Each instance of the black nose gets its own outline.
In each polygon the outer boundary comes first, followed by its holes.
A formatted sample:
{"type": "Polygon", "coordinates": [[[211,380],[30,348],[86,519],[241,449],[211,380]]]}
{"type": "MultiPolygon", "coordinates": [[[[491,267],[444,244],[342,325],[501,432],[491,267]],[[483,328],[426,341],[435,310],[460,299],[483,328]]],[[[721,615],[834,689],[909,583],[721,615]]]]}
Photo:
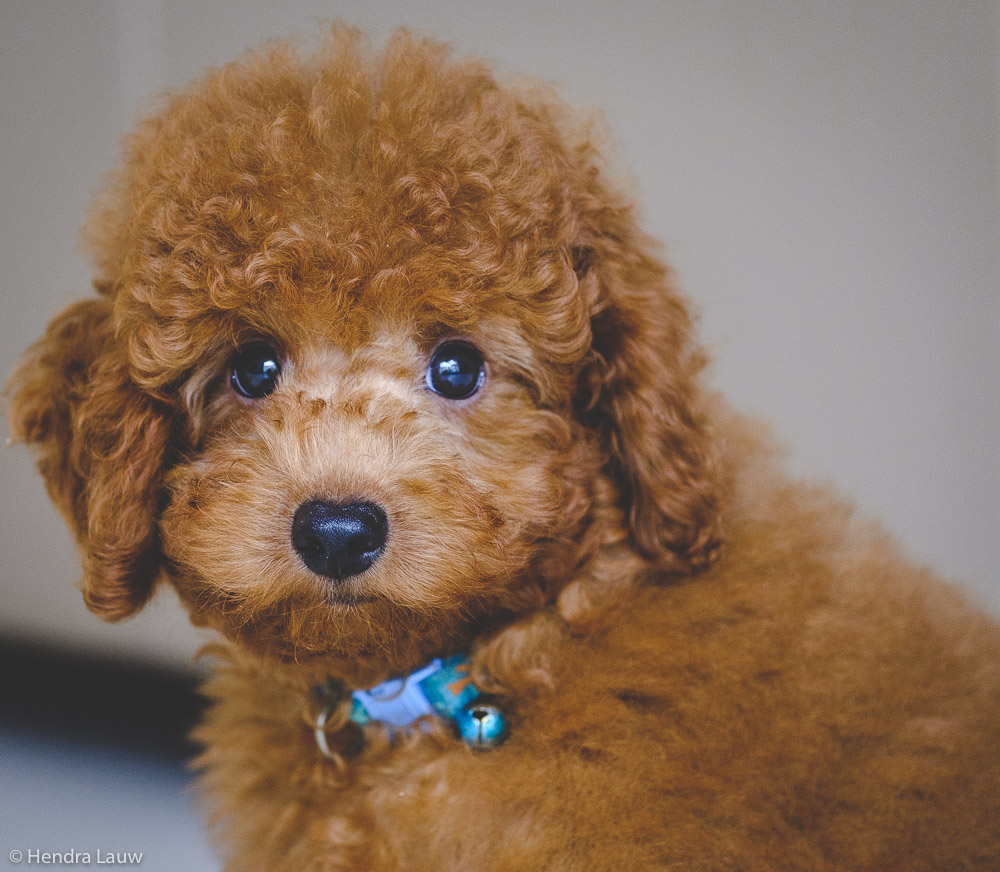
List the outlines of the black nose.
{"type": "Polygon", "coordinates": [[[292,528],[292,542],[306,566],[315,573],[331,578],[341,580],[358,574],[371,566],[384,549],[389,525],[384,511],[373,503],[357,502],[338,505],[318,500],[313,500],[300,505],[294,516],[292,528]]]}

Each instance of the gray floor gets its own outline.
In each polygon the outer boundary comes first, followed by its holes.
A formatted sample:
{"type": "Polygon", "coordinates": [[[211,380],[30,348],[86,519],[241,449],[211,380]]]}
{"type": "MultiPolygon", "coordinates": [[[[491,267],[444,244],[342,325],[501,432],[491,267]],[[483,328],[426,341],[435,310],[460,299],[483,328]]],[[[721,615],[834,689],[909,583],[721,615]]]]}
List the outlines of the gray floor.
{"type": "Polygon", "coordinates": [[[113,866],[117,869],[140,869],[144,872],[214,872],[220,868],[207,845],[201,814],[195,806],[186,771],[174,764],[149,755],[132,754],[94,745],[58,743],[19,732],[0,731],[0,870],[46,865],[50,868],[95,868],[111,855],[142,853],[141,861],[113,866]],[[80,852],[71,862],[46,862],[44,857],[29,858],[29,851],[68,854],[80,852]]]}

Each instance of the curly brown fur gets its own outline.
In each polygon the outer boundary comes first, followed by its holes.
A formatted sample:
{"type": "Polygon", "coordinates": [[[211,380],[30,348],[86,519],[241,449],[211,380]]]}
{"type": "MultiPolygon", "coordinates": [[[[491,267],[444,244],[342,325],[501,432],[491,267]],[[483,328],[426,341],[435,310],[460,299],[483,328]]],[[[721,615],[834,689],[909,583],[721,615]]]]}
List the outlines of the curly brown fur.
{"type": "Polygon", "coordinates": [[[98,267],[97,297],[71,306],[28,353],[10,382],[12,436],[39,446],[39,466],[84,551],[84,596],[94,612],[117,620],[139,609],[159,579],[174,585],[196,620],[224,633],[199,762],[230,870],[453,869],[996,869],[1000,861],[1000,631],[828,494],[785,481],[751,426],[704,393],[690,316],[625,196],[608,178],[595,141],[546,90],[499,86],[481,62],[451,60],[444,48],[401,31],[375,56],[355,32],[337,27],[314,57],[276,43],[175,94],[127,140],[123,164],[88,228],[98,267]],[[360,688],[456,651],[471,650],[476,683],[500,697],[512,720],[511,739],[489,754],[474,753],[439,722],[390,738],[380,726],[367,726],[363,751],[350,758],[334,723],[334,760],[321,756],[313,739],[314,687],[330,678],[360,688]],[[311,572],[291,544],[296,507],[314,499],[376,502],[389,518],[390,541],[371,568],[336,583],[311,572]],[[488,366],[484,386],[468,400],[443,400],[423,384],[428,358],[440,340],[457,337],[480,348],[488,366]],[[262,338],[276,346],[283,366],[275,393],[254,401],[237,396],[228,379],[235,349],[262,338]]]}

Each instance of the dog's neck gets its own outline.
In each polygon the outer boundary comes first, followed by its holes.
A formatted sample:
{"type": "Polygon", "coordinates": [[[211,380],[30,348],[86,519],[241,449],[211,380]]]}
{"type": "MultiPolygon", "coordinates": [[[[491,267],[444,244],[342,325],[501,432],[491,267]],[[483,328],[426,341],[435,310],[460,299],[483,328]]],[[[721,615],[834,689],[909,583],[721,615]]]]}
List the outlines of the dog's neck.
{"type": "MultiPolygon", "coordinates": [[[[255,652],[246,645],[218,646],[215,650],[224,662],[205,688],[208,697],[239,700],[239,704],[219,710],[219,729],[242,731],[249,701],[255,718],[261,718],[261,705],[282,732],[308,730],[315,762],[322,761],[326,753],[341,765],[365,746],[386,747],[386,729],[375,724],[362,727],[350,719],[354,691],[368,691],[388,678],[408,676],[437,657],[445,659],[459,651],[468,651],[469,676],[480,693],[516,726],[519,710],[533,698],[559,684],[566,639],[579,633],[595,631],[621,613],[617,606],[629,597],[628,588],[643,586],[651,566],[633,551],[625,536],[617,536],[613,542],[603,543],[591,560],[551,600],[532,611],[490,624],[470,625],[468,637],[450,639],[455,647],[420,645],[411,640],[405,650],[406,662],[392,664],[383,654],[337,654],[285,660],[275,658],[274,653],[255,652]],[[315,731],[320,728],[328,745],[325,751],[315,731]],[[421,647],[424,659],[416,658],[421,647]]],[[[417,729],[448,733],[456,724],[435,717],[426,719],[417,729]]]]}

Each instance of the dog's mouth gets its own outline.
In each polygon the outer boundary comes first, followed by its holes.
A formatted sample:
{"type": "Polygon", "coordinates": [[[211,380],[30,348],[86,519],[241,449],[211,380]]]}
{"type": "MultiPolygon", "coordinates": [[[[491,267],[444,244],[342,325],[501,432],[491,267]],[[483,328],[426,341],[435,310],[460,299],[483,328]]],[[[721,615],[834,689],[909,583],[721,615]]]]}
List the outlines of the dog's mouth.
{"type": "Polygon", "coordinates": [[[353,608],[376,603],[379,598],[375,596],[371,595],[356,594],[342,590],[328,590],[324,592],[324,599],[328,605],[353,608]]]}

